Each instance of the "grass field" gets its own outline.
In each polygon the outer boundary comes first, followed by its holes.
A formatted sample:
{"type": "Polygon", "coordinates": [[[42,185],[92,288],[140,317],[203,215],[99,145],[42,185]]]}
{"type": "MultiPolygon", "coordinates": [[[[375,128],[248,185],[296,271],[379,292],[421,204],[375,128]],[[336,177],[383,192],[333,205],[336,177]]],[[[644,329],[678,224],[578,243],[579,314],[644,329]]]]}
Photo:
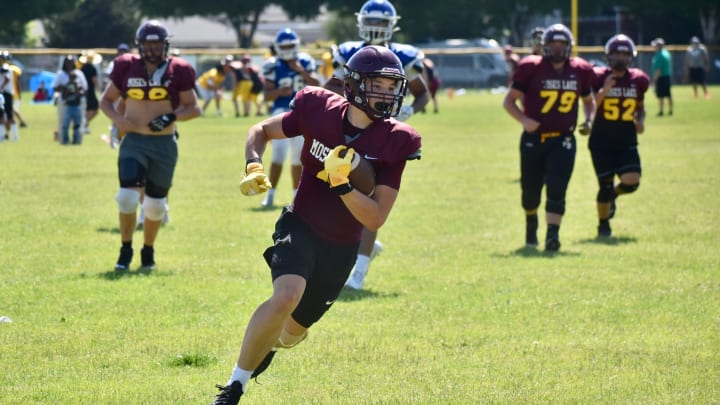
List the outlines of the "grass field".
{"type": "MultiPolygon", "coordinates": [[[[675,116],[656,118],[657,101],[650,95],[646,133],[641,136],[642,185],[635,194],[619,198],[612,241],[596,241],[595,182],[585,138],[578,137],[578,153],[561,234],[563,249],[556,255],[524,251],[524,220],[520,202],[518,147],[520,127],[501,109],[502,95],[473,91],[451,100],[440,93],[440,113],[414,116],[410,122],[423,134],[423,159],[408,165],[397,205],[379,236],[386,251],[374,261],[364,292],[347,292],[297,349],[279,353],[271,368],[247,391],[243,404],[460,404],[493,403],[720,404],[720,137],[720,87],[712,87],[713,101],[691,99],[689,87],[675,86],[675,116]]],[[[238,186],[244,164],[243,141],[254,118],[233,118],[226,100],[224,117],[211,116],[180,124],[180,159],[170,200],[172,223],[163,228],[156,244],[157,270],[118,277],[111,271],[118,252],[116,153],[99,139],[109,122],[99,116],[81,147],[62,147],[51,141],[56,111],[50,106],[22,105],[28,124],[18,143],[0,143],[0,311],[13,322],[0,324],[0,404],[201,404],[211,402],[215,383],[225,383],[233,366],[250,312],[271,293],[270,277],[261,256],[280,210],[259,211],[260,197],[242,197],[238,186]]],[[[277,203],[290,201],[287,171],[278,185],[277,203]]],[[[143,238],[137,231],[134,244],[137,251],[143,238]]]]}

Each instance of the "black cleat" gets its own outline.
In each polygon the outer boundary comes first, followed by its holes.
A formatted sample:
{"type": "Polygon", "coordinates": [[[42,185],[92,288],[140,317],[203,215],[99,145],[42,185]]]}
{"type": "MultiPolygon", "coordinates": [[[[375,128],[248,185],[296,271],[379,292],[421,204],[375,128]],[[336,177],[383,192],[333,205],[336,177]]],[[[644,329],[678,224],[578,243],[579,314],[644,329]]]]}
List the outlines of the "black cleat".
{"type": "Polygon", "coordinates": [[[215,386],[221,391],[216,397],[212,405],[234,405],[238,404],[241,396],[243,395],[242,384],[240,381],[234,381],[229,385],[226,386],[218,385],[215,386]]]}
{"type": "Polygon", "coordinates": [[[118,259],[115,265],[115,270],[128,270],[133,257],[133,251],[132,247],[127,247],[123,246],[120,250],[120,254],[118,259]]]}
{"type": "Polygon", "coordinates": [[[143,269],[149,270],[155,268],[154,253],[154,247],[144,246],[141,251],[141,265],[143,269]]]}
{"type": "Polygon", "coordinates": [[[608,221],[604,221],[599,224],[598,229],[598,237],[601,238],[610,238],[612,235],[612,231],[610,225],[608,221]]]}
{"type": "Polygon", "coordinates": [[[545,244],[545,250],[549,252],[555,252],[559,251],[561,244],[558,238],[556,237],[552,237],[554,238],[550,238],[546,239],[545,244]]]}
{"type": "Polygon", "coordinates": [[[548,230],[546,237],[545,244],[545,250],[551,252],[557,252],[560,248],[561,244],[559,239],[559,235],[557,231],[548,230]]]}
{"type": "Polygon", "coordinates": [[[276,353],[276,349],[275,351],[274,349],[269,352],[253,372],[250,378],[256,378],[268,368],[272,361],[276,353]]]}
{"type": "Polygon", "coordinates": [[[528,248],[535,248],[537,247],[539,243],[537,237],[536,232],[528,229],[526,232],[526,241],[525,246],[528,248]]]}

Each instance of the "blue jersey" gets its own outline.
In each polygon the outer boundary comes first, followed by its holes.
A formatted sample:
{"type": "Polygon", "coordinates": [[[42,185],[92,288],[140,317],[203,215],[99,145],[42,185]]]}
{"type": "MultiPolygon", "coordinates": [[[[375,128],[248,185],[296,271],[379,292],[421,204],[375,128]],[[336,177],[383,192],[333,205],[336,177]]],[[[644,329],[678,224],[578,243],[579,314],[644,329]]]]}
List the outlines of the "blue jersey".
{"type": "MultiPolygon", "coordinates": [[[[272,57],[263,64],[263,73],[266,81],[274,83],[277,88],[284,87],[292,87],[292,95],[279,97],[274,100],[272,110],[280,108],[286,111],[289,110],[290,101],[294,98],[296,92],[303,88],[306,84],[302,76],[297,72],[291,69],[285,61],[275,57],[272,57]]],[[[306,53],[301,52],[297,54],[297,61],[307,73],[316,72],[316,60],[306,53]]]]}
{"type": "MultiPolygon", "coordinates": [[[[424,54],[417,48],[411,45],[396,43],[390,43],[389,47],[402,63],[408,81],[411,81],[423,72],[423,64],[424,54]]],[[[368,44],[362,41],[347,41],[333,48],[333,65],[335,69],[333,76],[341,80],[344,79],[344,66],[351,57],[359,50],[368,44]]]]}

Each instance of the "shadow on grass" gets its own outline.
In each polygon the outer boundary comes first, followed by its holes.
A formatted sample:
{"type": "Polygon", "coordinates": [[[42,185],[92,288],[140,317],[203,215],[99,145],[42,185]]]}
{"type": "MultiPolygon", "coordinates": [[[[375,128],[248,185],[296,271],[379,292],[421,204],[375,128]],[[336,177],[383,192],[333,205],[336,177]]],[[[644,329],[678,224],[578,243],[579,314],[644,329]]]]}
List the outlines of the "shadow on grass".
{"type": "Polygon", "coordinates": [[[489,256],[499,258],[513,258],[517,257],[530,258],[550,258],[562,257],[579,256],[580,252],[567,251],[562,249],[556,252],[550,252],[538,249],[538,248],[524,246],[507,253],[494,253],[489,256]]]}
{"type": "MultiPolygon", "coordinates": [[[[163,277],[168,277],[174,274],[171,272],[158,272],[157,269],[150,269],[141,267],[134,271],[124,270],[113,270],[109,271],[101,272],[96,275],[99,278],[104,279],[109,281],[113,281],[125,278],[138,277],[148,276],[163,277]]],[[[84,278],[91,276],[86,273],[82,273],[79,277],[84,278]]]]}
{"type": "Polygon", "coordinates": [[[350,302],[362,300],[366,299],[383,298],[397,298],[400,294],[395,292],[389,293],[381,293],[370,290],[355,290],[347,288],[344,288],[341,293],[337,300],[344,302],[350,302]]]}
{"type": "Polygon", "coordinates": [[[120,229],[117,227],[110,228],[106,227],[100,227],[96,229],[96,232],[101,233],[118,234],[120,233],[120,229]]]}
{"type": "MultiPolygon", "coordinates": [[[[110,228],[106,227],[100,227],[96,229],[96,232],[101,233],[116,234],[120,234],[120,229],[117,227],[110,228]]],[[[135,231],[136,232],[143,232],[143,228],[141,224],[140,226],[136,226],[135,231]]],[[[172,229],[172,227],[168,225],[163,224],[161,229],[172,229]]]]}
{"type": "Polygon", "coordinates": [[[619,245],[623,244],[636,243],[638,242],[637,238],[633,237],[626,237],[623,236],[619,237],[601,237],[585,239],[580,240],[577,242],[584,244],[612,245],[619,245]]]}
{"type": "Polygon", "coordinates": [[[282,205],[275,205],[267,207],[258,205],[259,206],[252,207],[251,206],[250,211],[255,212],[270,212],[282,210],[282,209],[286,207],[282,205]]]}

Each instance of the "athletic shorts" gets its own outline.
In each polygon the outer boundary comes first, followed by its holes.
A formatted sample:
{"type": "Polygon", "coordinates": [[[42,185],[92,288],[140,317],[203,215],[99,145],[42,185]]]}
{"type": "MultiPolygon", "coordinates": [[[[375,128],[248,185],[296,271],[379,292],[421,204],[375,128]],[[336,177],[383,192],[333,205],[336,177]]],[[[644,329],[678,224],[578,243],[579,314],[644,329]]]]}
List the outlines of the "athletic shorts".
{"type": "Polygon", "coordinates": [[[701,84],[705,84],[706,81],[705,76],[705,69],[701,67],[697,68],[689,68],[689,79],[690,83],[701,84]]]}
{"type": "Polygon", "coordinates": [[[640,157],[638,152],[637,145],[631,145],[620,148],[591,149],[591,156],[596,175],[599,178],[613,177],[615,175],[621,175],[625,173],[633,172],[642,173],[640,157]]]}
{"type": "Polygon", "coordinates": [[[144,180],[149,180],[156,186],[167,189],[171,187],[175,168],[178,157],[177,141],[173,134],[165,135],[142,135],[134,133],[127,133],[122,139],[118,156],[119,179],[122,185],[123,181],[131,180],[138,177],[133,165],[119,164],[126,159],[131,159],[140,164],[145,170],[144,179],[138,179],[144,185],[144,180]]]}
{"type": "Polygon", "coordinates": [[[4,104],[4,109],[5,119],[9,121],[13,120],[14,118],[13,100],[13,96],[11,93],[7,92],[3,92],[4,104]]]}
{"type": "Polygon", "coordinates": [[[298,275],[304,278],[307,283],[303,296],[292,314],[293,319],[301,325],[307,328],[319,320],[339,296],[356,260],[359,244],[340,245],[319,238],[304,221],[286,207],[275,224],[275,230],[272,236],[274,245],[266,249],[263,255],[270,268],[273,280],[288,274],[298,275]]]}
{"type": "Polygon", "coordinates": [[[669,76],[659,76],[655,84],[655,92],[657,97],[660,98],[671,97],[671,82],[669,76]]]}
{"type": "Polygon", "coordinates": [[[86,94],[86,111],[95,111],[99,109],[99,102],[97,97],[95,93],[93,92],[89,92],[91,93],[86,94]]]}

